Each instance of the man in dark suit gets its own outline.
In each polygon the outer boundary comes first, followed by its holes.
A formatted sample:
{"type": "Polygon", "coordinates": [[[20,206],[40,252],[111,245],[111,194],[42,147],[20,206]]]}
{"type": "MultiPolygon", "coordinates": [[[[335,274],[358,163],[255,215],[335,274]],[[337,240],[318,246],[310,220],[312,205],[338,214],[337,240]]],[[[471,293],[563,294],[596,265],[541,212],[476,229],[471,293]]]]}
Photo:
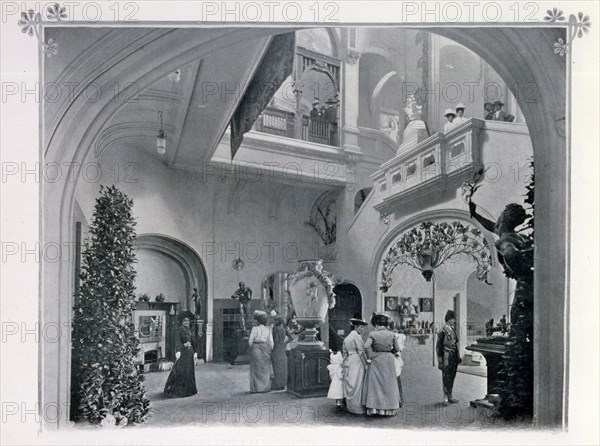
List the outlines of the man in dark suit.
{"type": "Polygon", "coordinates": [[[498,100],[494,102],[494,111],[493,120],[500,121],[507,121],[507,119],[508,115],[501,109],[504,105],[503,101],[498,100]]]}
{"type": "Polygon", "coordinates": [[[326,101],[326,103],[328,106],[325,111],[323,117],[329,126],[329,130],[330,134],[329,141],[330,145],[336,145],[337,125],[337,100],[334,96],[326,101]]]}
{"type": "Polygon", "coordinates": [[[458,400],[454,399],[452,394],[454,381],[456,376],[458,366],[462,361],[458,349],[458,338],[455,327],[456,321],[454,311],[448,310],[445,317],[445,324],[438,334],[436,349],[438,360],[438,367],[442,372],[442,377],[444,397],[443,401],[444,405],[458,403],[458,400]]]}

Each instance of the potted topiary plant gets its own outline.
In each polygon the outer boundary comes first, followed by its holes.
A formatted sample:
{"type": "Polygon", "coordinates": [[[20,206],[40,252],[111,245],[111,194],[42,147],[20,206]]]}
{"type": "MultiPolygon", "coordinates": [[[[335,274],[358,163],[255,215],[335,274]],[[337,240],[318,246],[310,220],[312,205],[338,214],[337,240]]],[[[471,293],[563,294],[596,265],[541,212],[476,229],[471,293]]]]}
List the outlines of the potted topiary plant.
{"type": "Polygon", "coordinates": [[[91,238],[86,241],[83,251],[80,278],[81,284],[75,296],[72,337],[72,417],[76,420],[86,420],[95,424],[124,426],[129,423],[145,421],[150,406],[142,383],[144,376],[138,372],[135,362],[139,349],[139,341],[136,337],[132,317],[135,304],[135,244],[136,235],[134,230],[135,222],[131,212],[132,202],[128,197],[114,187],[100,188],[100,196],[97,200],[90,229],[91,238]]]}

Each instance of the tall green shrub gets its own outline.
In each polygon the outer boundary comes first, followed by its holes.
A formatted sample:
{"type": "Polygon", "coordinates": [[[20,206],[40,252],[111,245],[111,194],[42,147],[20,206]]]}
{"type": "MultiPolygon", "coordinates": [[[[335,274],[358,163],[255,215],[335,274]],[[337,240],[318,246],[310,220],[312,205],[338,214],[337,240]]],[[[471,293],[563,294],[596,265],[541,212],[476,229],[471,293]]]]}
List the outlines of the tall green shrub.
{"type": "Polygon", "coordinates": [[[105,188],[101,186],[90,228],[90,238],[85,242],[80,273],[80,286],[75,298],[72,338],[72,381],[74,412],[75,419],[86,419],[93,423],[114,417],[118,425],[144,421],[149,410],[149,405],[142,382],[144,378],[138,371],[134,363],[139,347],[132,318],[135,302],[135,244],[136,235],[134,229],[135,223],[131,210],[133,201],[113,186],[105,188]]]}

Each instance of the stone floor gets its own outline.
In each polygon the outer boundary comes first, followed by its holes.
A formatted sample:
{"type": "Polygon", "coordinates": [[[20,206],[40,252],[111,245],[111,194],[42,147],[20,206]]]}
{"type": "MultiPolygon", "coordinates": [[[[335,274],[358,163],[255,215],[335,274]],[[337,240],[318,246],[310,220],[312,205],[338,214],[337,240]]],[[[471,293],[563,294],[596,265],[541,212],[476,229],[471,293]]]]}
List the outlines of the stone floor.
{"type": "Polygon", "coordinates": [[[162,390],[169,372],[147,373],[145,383],[152,409],[148,421],[137,427],[206,426],[210,427],[255,426],[279,426],[302,427],[331,425],[361,427],[458,429],[494,429],[503,427],[502,423],[490,419],[470,406],[469,401],[485,396],[486,390],[486,379],[476,374],[457,373],[454,395],[460,403],[448,406],[442,405],[441,371],[429,365],[405,366],[402,376],[405,401],[401,413],[394,417],[366,417],[337,411],[334,401],[323,398],[300,399],[284,391],[271,392],[264,394],[249,394],[249,370],[247,365],[231,367],[223,363],[209,363],[196,366],[196,379],[199,393],[193,397],[178,399],[163,398],[162,390]]]}

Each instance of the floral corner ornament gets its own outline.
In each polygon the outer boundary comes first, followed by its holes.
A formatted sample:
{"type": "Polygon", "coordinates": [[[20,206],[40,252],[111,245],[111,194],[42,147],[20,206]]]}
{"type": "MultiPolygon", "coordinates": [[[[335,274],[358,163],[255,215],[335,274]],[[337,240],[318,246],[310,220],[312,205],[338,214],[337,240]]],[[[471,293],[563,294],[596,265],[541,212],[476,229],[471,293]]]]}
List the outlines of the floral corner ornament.
{"type": "Polygon", "coordinates": [[[566,22],[568,26],[567,40],[565,41],[560,37],[554,44],[554,53],[563,56],[568,53],[576,36],[580,39],[583,35],[588,33],[591,26],[591,22],[590,17],[580,12],[575,17],[574,13],[570,15],[567,22],[562,10],[555,8],[551,10],[547,10],[547,14],[544,18],[544,21],[551,23],[562,23],[566,22]]]}
{"type": "MultiPolygon", "coordinates": [[[[47,56],[48,58],[58,53],[58,44],[51,38],[46,42],[42,41],[41,32],[43,22],[41,14],[30,9],[21,13],[21,18],[17,23],[23,33],[27,34],[31,37],[35,34],[42,49],[43,54],[47,56]]],[[[66,8],[61,6],[57,3],[48,5],[45,10],[45,18],[50,22],[61,22],[67,18],[66,8]]]]}

